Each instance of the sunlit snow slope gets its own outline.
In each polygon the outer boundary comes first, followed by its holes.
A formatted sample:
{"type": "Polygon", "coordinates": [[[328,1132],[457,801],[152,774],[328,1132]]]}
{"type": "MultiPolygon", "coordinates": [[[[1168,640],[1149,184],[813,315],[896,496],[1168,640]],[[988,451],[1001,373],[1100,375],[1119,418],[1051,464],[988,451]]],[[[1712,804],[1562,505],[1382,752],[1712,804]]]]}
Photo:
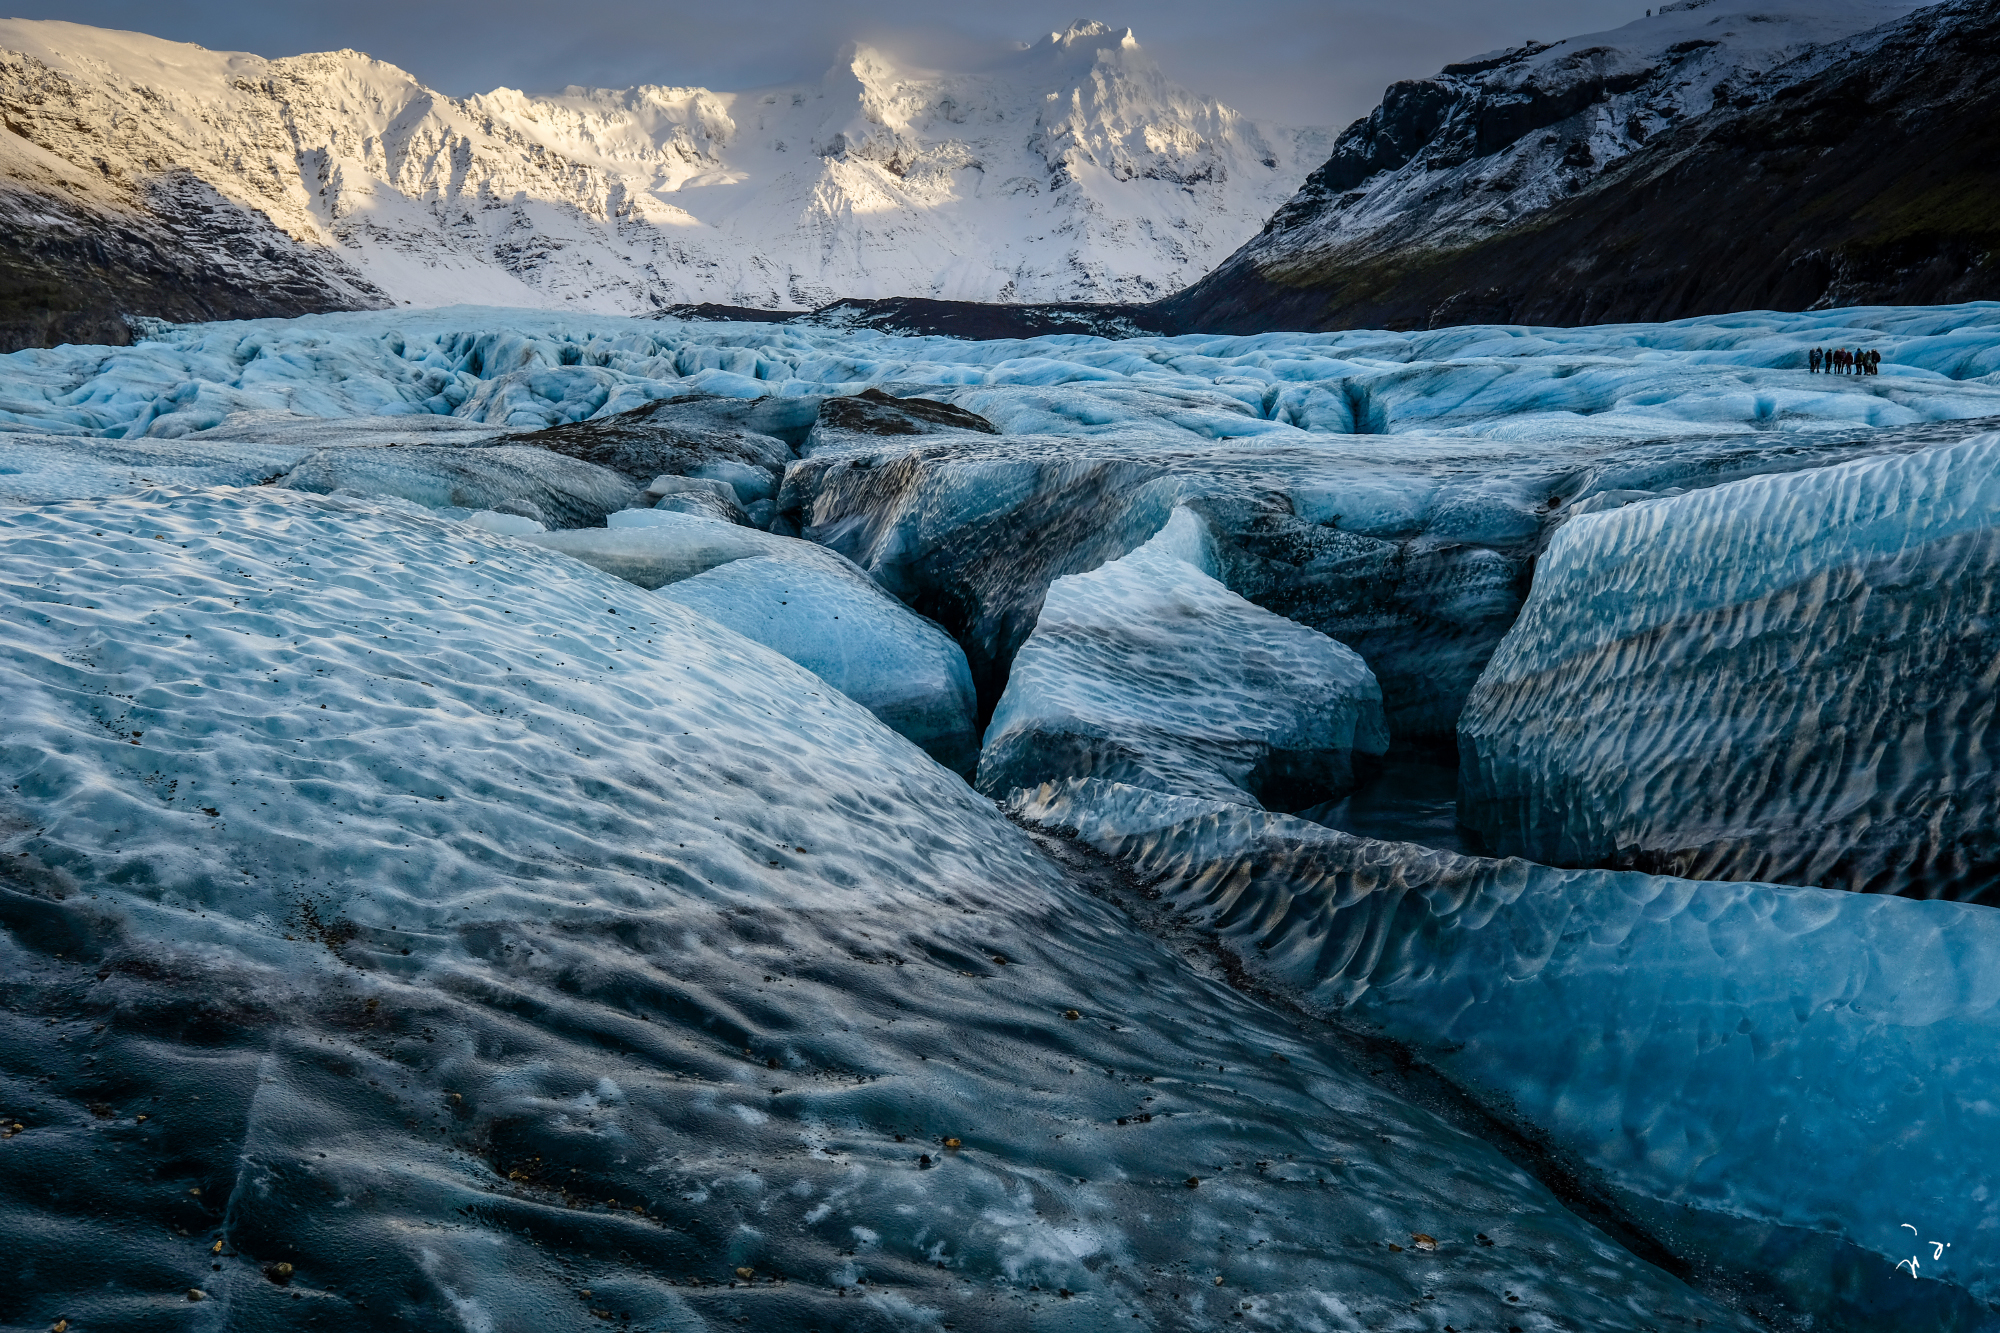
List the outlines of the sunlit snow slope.
{"type": "MultiPolygon", "coordinates": [[[[459,100],[429,90],[404,71],[351,50],[272,60],[60,22],[0,22],[0,171],[16,190],[144,229],[165,193],[203,194],[269,228],[269,246],[288,248],[364,307],[372,290],[417,307],[464,301],[631,312],[697,300],[798,310],[842,297],[920,296],[991,300],[1145,300],[1171,292],[1204,273],[1255,231],[1324,155],[1327,133],[1262,126],[1170,82],[1125,30],[1081,22],[1032,44],[989,73],[957,74],[905,69],[877,50],[851,46],[820,81],[744,93],[647,85],[623,90],[568,89],[547,98],[507,89],[459,100]]],[[[205,227],[182,239],[198,252],[207,243],[205,227]]]]}

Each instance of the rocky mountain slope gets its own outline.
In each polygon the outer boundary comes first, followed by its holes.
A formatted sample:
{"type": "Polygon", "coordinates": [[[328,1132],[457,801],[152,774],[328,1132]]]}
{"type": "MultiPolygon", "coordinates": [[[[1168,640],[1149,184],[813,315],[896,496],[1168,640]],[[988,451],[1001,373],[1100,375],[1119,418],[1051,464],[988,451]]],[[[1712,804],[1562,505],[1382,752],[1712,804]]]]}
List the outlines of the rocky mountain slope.
{"type": "Polygon", "coordinates": [[[1207,271],[1258,228],[1327,150],[1326,132],[1263,127],[1171,83],[1126,31],[1083,21],[1027,47],[997,70],[969,75],[907,70],[871,48],[850,48],[821,81],[745,94],[650,86],[537,97],[506,89],[461,100],[433,92],[404,71],[351,50],[271,60],[59,22],[0,22],[0,179],[15,201],[0,224],[0,315],[7,347],[67,339],[122,340],[121,313],[185,319],[460,301],[640,314],[688,301],[803,310],[841,298],[914,297],[999,301],[1145,301],[1165,296],[1207,271]]]}
{"type": "Polygon", "coordinates": [[[1214,330],[1434,327],[1480,321],[1565,324],[1664,319],[1755,308],[1804,309],[1877,302],[1940,302],[2000,295],[2000,202],[1991,168],[2000,133],[1992,75],[2000,48],[2000,4],[1962,0],[1912,11],[1908,3],[1847,0],[1777,13],[1747,0],[1694,0],[1608,34],[1510,51],[1448,67],[1435,79],[1395,84],[1373,115],[1342,133],[1329,160],[1253,241],[1207,278],[1146,316],[1154,326],[1214,330]]]}

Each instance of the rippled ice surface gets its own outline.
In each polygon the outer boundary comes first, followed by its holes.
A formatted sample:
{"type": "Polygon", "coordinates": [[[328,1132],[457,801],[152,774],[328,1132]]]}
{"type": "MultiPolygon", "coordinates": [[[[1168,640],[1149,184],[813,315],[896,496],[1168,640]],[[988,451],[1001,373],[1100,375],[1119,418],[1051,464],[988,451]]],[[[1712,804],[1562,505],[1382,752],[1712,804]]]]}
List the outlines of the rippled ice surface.
{"type": "Polygon", "coordinates": [[[1475,688],[1460,721],[1463,816],[1495,851],[1565,865],[1621,864],[1703,878],[1765,881],[2000,901],[2000,780],[1989,759],[2000,636],[1993,624],[1995,562],[2000,560],[2000,434],[1951,446],[1758,479],[1573,520],[1556,533],[1538,567],[1533,592],[1475,688]]]}
{"type": "Polygon", "coordinates": [[[1341,643],[1246,602],[1217,580],[1212,533],[1191,510],[1177,508],[1159,534],[1130,555],[1053,583],[990,724],[976,779],[981,790],[998,795],[1064,776],[1095,776],[1168,791],[1281,808],[1308,804],[1352,786],[1355,757],[1380,755],[1389,745],[1378,685],[1358,655],[1341,643]]]}
{"type": "Polygon", "coordinates": [[[5,625],[0,976],[9,1169],[0,1179],[14,1281],[0,1298],[10,1324],[83,1327],[552,1328],[602,1312],[642,1328],[1208,1328],[1654,1327],[1663,1319],[1748,1327],[1580,1221],[1525,1172],[1404,1090],[1394,1070],[1309,1020],[1244,996],[1134,929],[1081,862],[1047,851],[917,749],[792,664],[679,607],[564,557],[403,506],[264,489],[153,495],[16,512],[0,534],[5,625]]]}
{"type": "Polygon", "coordinates": [[[1598,1174],[1651,1233],[1721,1259],[1801,1327],[1991,1328],[1996,1288],[1989,1239],[2000,1227],[2000,1208],[1989,1189],[2000,1128],[1989,1098],[2000,1005],[2000,916],[1980,906],[1819,889],[1693,880],[1477,858],[1348,835],[1280,814],[1085,779],[1015,794],[1015,808],[1030,822],[1067,829],[1128,864],[1141,887],[1197,930],[1229,943],[1251,975],[1307,1003],[1404,1039],[1501,1112],[1535,1125],[1559,1152],[1598,1174]],[[1917,1254],[1922,1279],[1895,1266],[1917,1254]]]}

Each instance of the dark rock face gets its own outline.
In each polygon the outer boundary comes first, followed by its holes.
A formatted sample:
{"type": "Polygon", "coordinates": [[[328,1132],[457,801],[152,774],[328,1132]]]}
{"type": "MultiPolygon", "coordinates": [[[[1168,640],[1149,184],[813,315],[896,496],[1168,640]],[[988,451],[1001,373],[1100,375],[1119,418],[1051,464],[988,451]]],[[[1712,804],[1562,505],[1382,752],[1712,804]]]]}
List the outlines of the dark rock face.
{"type": "Polygon", "coordinates": [[[262,215],[231,205],[193,177],[180,173],[155,184],[145,211],[117,212],[84,206],[56,194],[12,187],[0,192],[0,352],[65,343],[128,345],[134,336],[128,316],[184,322],[299,315],[387,307],[388,298],[328,252],[312,252],[277,229],[262,215]]]}
{"type": "Polygon", "coordinates": [[[871,387],[854,396],[826,399],[820,406],[817,425],[824,428],[880,436],[931,434],[940,429],[968,430],[999,435],[999,429],[982,416],[953,405],[919,397],[897,398],[871,387]]]}
{"type": "MultiPolygon", "coordinates": [[[[2000,3],[1961,0],[1928,8],[1851,42],[1846,54],[1715,86],[1712,108],[1677,124],[1625,127],[1637,148],[1596,175],[1588,136],[1570,134],[1567,123],[1601,107],[1634,73],[1584,78],[1502,102],[1481,97],[1451,77],[1395,85],[1372,116],[1343,133],[1331,158],[1257,238],[1203,281],[1155,307],[1155,318],[1178,331],[1251,332],[1359,327],[1418,328],[1477,322],[1565,325],[1650,320],[1759,308],[1798,309],[1870,303],[1943,303],[2000,296],[2000,185],[1991,167],[2000,149],[2000,87],[1990,77],[2000,48],[2000,3]],[[1363,203],[1357,187],[1422,155],[1425,172],[1440,173],[1541,130],[1552,130],[1554,166],[1534,181],[1497,176],[1483,185],[1499,197],[1533,184],[1552,198],[1493,227],[1438,228],[1429,206],[1413,208],[1362,238],[1343,239],[1339,211],[1363,203]]],[[[1665,54],[1666,61],[1700,59],[1697,42],[1665,54]]]]}
{"type": "Polygon", "coordinates": [[[899,297],[868,300],[852,299],[838,301],[803,316],[789,317],[790,322],[842,328],[867,328],[895,334],[950,337],[979,340],[1038,337],[1053,334],[1079,334],[1118,337],[1159,331],[1148,317],[1149,305],[1111,303],[1006,304],[899,297]]]}
{"type": "MultiPolygon", "coordinates": [[[[692,476],[716,464],[739,464],[759,469],[772,476],[772,490],[795,455],[786,440],[757,428],[758,424],[786,430],[789,400],[742,400],[689,397],[666,400],[612,416],[561,425],[515,437],[509,442],[535,446],[618,472],[642,488],[661,475],[692,476]]],[[[804,412],[812,412],[819,399],[802,400],[804,412]]]]}

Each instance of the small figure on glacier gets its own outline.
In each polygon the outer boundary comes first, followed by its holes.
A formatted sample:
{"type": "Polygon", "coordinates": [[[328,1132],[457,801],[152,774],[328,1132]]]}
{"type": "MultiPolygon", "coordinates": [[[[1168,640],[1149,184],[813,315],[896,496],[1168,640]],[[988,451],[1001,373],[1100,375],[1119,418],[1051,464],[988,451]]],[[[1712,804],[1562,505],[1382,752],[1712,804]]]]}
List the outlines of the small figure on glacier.
{"type": "Polygon", "coordinates": [[[1869,356],[1869,371],[1871,375],[1879,374],[1879,369],[1882,359],[1879,349],[1871,349],[1869,356]]]}
{"type": "Polygon", "coordinates": [[[1814,347],[1809,350],[1809,373],[1816,374],[1820,372],[1822,355],[1820,348],[1814,347]]]}

